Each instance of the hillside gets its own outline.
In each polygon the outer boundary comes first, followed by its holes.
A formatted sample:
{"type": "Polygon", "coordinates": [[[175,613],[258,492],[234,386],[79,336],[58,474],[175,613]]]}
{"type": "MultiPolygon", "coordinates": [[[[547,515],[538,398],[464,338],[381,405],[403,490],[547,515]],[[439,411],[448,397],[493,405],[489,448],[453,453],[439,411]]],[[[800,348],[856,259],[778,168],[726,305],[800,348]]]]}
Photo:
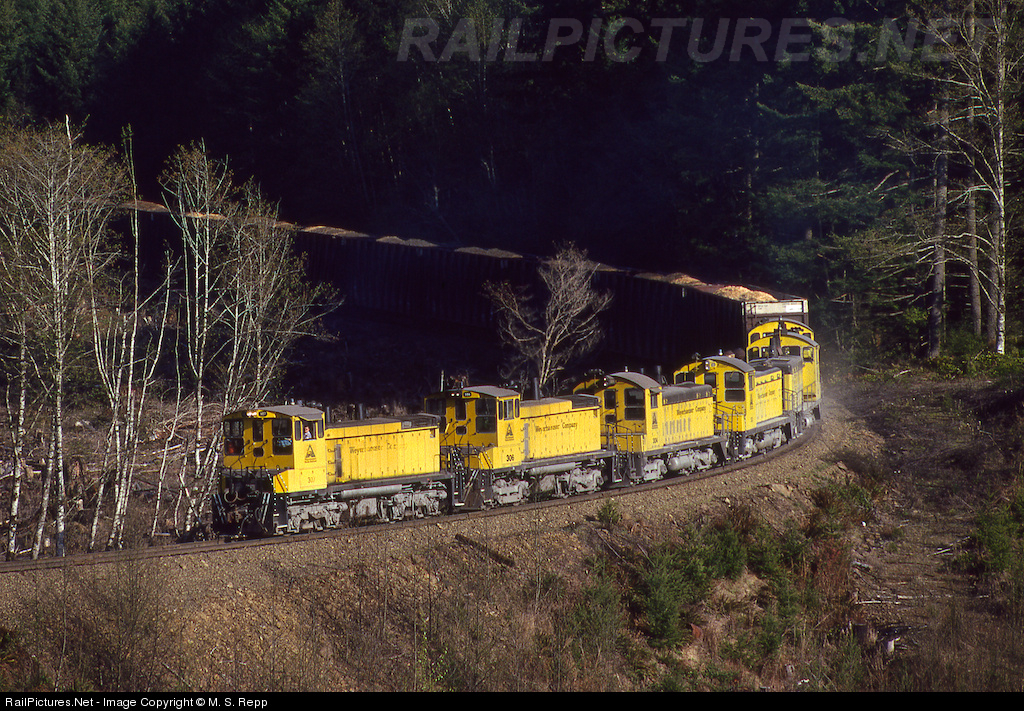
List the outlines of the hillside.
{"type": "MultiPolygon", "coordinates": [[[[1020,403],[990,383],[943,382],[906,374],[893,379],[833,383],[821,435],[795,452],[713,481],[615,497],[611,506],[591,502],[463,522],[437,521],[397,533],[384,528],[335,539],[304,539],[227,554],[171,558],[156,566],[135,566],[84,577],[73,572],[1,577],[4,628],[43,661],[44,685],[122,680],[123,688],[183,688],[211,690],[468,690],[827,689],[1021,690],[1020,631],[1000,585],[976,586],[960,565],[975,518],[1017,465],[1014,447],[1002,451],[991,443],[1020,443],[1020,403]],[[669,560],[667,543],[698,540],[685,534],[732,531],[733,554],[743,549],[743,566],[711,581],[699,601],[669,596],[678,615],[671,630],[652,616],[659,583],[657,561],[669,560]],[[62,666],[54,656],[62,639],[57,619],[95,621],[67,648],[62,666]],[[97,609],[133,609],[135,626],[118,623],[123,635],[100,634],[105,618],[97,609]],[[766,566],[773,534],[784,566],[766,566]]],[[[20,657],[7,654],[9,673],[20,657]]]]}

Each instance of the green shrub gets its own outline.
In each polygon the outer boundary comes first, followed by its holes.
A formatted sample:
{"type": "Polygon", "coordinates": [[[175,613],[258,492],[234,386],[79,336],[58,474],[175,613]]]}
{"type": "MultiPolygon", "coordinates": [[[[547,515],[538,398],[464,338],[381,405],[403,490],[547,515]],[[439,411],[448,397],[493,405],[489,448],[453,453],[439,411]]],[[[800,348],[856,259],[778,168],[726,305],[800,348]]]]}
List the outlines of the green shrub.
{"type": "Polygon", "coordinates": [[[597,515],[599,522],[606,528],[611,528],[620,523],[622,516],[614,500],[608,498],[600,508],[597,515]]]}
{"type": "Polygon", "coordinates": [[[769,528],[762,526],[757,531],[747,550],[747,564],[753,573],[760,577],[770,579],[782,573],[785,565],[781,539],[769,528]]]}
{"type": "Polygon", "coordinates": [[[1017,379],[1024,370],[1024,359],[1015,349],[1009,349],[1003,354],[993,352],[985,340],[969,332],[958,330],[947,334],[943,355],[933,360],[930,365],[939,376],[949,379],[969,377],[984,377],[1002,379],[1008,378],[1017,379]]]}
{"type": "Polygon", "coordinates": [[[707,596],[712,578],[712,574],[706,565],[701,549],[685,545],[670,545],[657,549],[651,556],[642,574],[642,603],[649,633],[655,646],[674,646],[682,640],[683,607],[700,602],[707,596]]]}
{"type": "Polygon", "coordinates": [[[772,657],[781,649],[783,641],[784,627],[778,618],[773,614],[768,613],[762,616],[760,620],[760,627],[757,638],[757,649],[763,657],[772,657]]]}
{"type": "Polygon", "coordinates": [[[999,508],[984,512],[978,517],[977,526],[973,538],[979,548],[980,562],[985,572],[1003,572],[1009,570],[1014,556],[1015,543],[1018,526],[1007,509],[999,508]]]}
{"type": "Polygon", "coordinates": [[[707,562],[714,577],[734,579],[738,578],[746,566],[747,560],[747,549],[737,532],[730,526],[715,529],[709,536],[707,556],[707,562]]]}
{"type": "Polygon", "coordinates": [[[669,647],[677,645],[682,639],[682,631],[680,625],[680,614],[681,596],[678,586],[678,574],[666,561],[664,556],[659,556],[653,563],[643,579],[646,589],[645,604],[645,617],[653,645],[669,647]]]}
{"type": "Polygon", "coordinates": [[[799,571],[806,565],[808,558],[809,543],[807,537],[792,521],[788,521],[779,544],[783,564],[790,570],[799,571]]]}
{"type": "Polygon", "coordinates": [[[653,686],[652,691],[669,692],[681,692],[694,691],[698,690],[699,674],[693,670],[685,669],[673,669],[662,678],[658,683],[653,686]]]}
{"type": "Polygon", "coordinates": [[[574,606],[570,616],[571,628],[571,635],[577,639],[579,646],[587,655],[598,656],[615,647],[622,626],[621,596],[613,579],[609,576],[601,574],[596,581],[581,592],[580,599],[574,606]]]}

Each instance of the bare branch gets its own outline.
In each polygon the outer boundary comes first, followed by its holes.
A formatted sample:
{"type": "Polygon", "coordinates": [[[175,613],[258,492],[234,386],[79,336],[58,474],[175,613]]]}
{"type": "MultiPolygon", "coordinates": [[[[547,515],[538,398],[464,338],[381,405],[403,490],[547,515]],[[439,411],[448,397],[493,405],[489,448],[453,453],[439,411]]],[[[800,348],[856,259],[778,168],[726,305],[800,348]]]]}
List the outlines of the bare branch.
{"type": "Polygon", "coordinates": [[[513,286],[506,282],[486,285],[484,289],[497,310],[502,338],[514,353],[512,369],[539,379],[542,389],[548,391],[554,380],[572,359],[592,350],[601,338],[599,316],[610,304],[611,294],[597,292],[591,284],[598,265],[589,260],[585,251],[569,244],[541,265],[538,271],[548,297],[542,308],[535,306],[533,297],[525,288],[513,286]]]}

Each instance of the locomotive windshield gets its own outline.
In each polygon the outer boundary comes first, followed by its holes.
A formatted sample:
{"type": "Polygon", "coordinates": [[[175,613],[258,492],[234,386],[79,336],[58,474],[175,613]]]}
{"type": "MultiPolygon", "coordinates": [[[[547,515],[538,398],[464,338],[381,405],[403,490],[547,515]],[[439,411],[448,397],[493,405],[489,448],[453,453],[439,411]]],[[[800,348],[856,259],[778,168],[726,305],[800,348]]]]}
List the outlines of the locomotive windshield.
{"type": "Polygon", "coordinates": [[[293,450],[293,442],[291,436],[291,429],[290,420],[283,418],[271,419],[271,426],[273,442],[273,449],[275,454],[292,454],[293,450]]]}
{"type": "Polygon", "coordinates": [[[244,420],[224,420],[224,451],[226,455],[238,455],[242,454],[244,447],[244,420]]]}
{"type": "Polygon", "coordinates": [[[644,390],[637,388],[629,388],[625,390],[625,408],[624,417],[628,420],[645,420],[646,414],[644,403],[644,390]]]}
{"type": "Polygon", "coordinates": [[[496,401],[488,398],[481,398],[476,401],[476,409],[477,421],[476,428],[478,433],[492,433],[496,432],[496,401]]]}
{"type": "Polygon", "coordinates": [[[746,393],[744,389],[744,378],[742,373],[731,371],[725,372],[725,400],[728,402],[743,402],[746,398],[746,393]]]}

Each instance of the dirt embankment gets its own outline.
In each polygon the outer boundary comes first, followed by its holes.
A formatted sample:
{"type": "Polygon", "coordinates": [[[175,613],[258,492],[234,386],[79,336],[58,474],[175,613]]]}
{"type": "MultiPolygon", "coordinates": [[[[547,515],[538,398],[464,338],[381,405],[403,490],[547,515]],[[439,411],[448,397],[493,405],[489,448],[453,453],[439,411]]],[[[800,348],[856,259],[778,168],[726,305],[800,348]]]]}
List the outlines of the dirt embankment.
{"type": "MultiPolygon", "coordinates": [[[[476,655],[494,655],[494,678],[462,680],[466,688],[531,689],[525,679],[560,679],[558,670],[537,670],[552,660],[537,655],[536,640],[559,638],[544,608],[564,603],[558,596],[587,587],[597,557],[615,555],[621,545],[652,546],[687,525],[712,519],[731,508],[744,506],[781,532],[787,521],[804,521],[815,507],[814,493],[828,483],[850,479],[852,457],[872,457],[887,485],[866,519],[849,531],[858,622],[907,650],[951,598],[971,602],[974,592],[947,564],[967,535],[974,516],[1004,462],[998,448],[977,448],[987,432],[975,412],[990,394],[984,384],[969,388],[923,381],[835,386],[830,392],[820,436],[794,452],[721,477],[666,489],[627,493],[614,498],[622,519],[614,535],[596,522],[601,502],[586,502],[469,521],[437,521],[399,532],[384,527],[353,537],[306,540],[227,553],[170,558],[142,577],[135,591],[150,589],[156,618],[166,630],[151,658],[160,662],[154,672],[185,688],[212,690],[276,689],[361,690],[427,689],[449,669],[423,641],[441,626],[464,628],[476,655]]],[[[73,580],[75,573],[52,572],[0,576],[0,625],[15,630],[27,620],[24,603],[45,591],[96,589],[96,581],[73,580]]],[[[642,682],[615,669],[592,669],[594,679],[562,679],[563,689],[645,689],[642,682]]],[[[105,582],[133,577],[131,571],[109,570],[105,582]]],[[[61,607],[50,594],[50,612],[61,607]]],[[[480,668],[491,668],[487,659],[476,659],[480,668]]]]}

